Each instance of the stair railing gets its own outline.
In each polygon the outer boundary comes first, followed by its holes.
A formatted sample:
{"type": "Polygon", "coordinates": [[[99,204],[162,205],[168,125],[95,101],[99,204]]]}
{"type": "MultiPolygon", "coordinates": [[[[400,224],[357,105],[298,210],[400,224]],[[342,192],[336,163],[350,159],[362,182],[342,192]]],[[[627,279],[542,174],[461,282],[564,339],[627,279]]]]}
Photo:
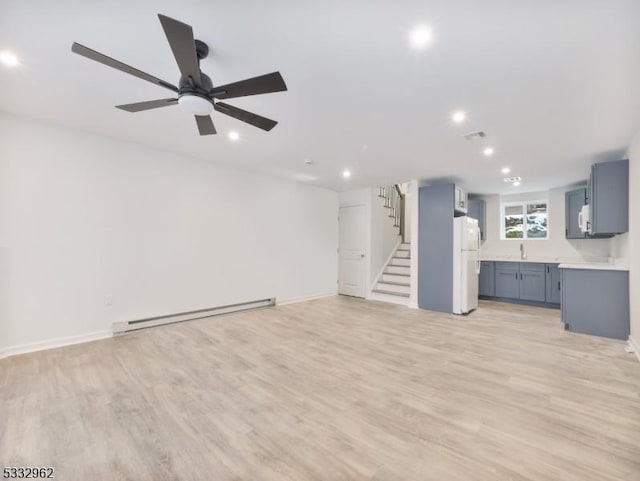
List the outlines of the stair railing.
{"type": "Polygon", "coordinates": [[[394,226],[399,229],[399,234],[402,238],[402,242],[405,242],[404,232],[405,234],[405,194],[403,194],[398,184],[383,186],[379,187],[378,196],[384,199],[384,207],[389,209],[389,217],[394,218],[394,226]]]}

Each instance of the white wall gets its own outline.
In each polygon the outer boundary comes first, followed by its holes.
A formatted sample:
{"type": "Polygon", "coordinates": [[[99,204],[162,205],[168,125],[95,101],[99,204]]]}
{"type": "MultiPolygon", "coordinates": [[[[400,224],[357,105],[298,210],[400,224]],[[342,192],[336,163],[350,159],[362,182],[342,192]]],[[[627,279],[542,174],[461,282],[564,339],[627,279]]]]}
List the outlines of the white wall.
{"type": "MultiPolygon", "coordinates": [[[[501,222],[500,215],[500,195],[481,196],[486,200],[486,239],[482,244],[482,258],[512,256],[520,257],[520,243],[524,243],[525,252],[530,260],[538,258],[555,258],[559,261],[567,262],[596,261],[606,262],[610,254],[610,242],[606,239],[582,239],[570,240],[565,238],[565,192],[576,189],[573,187],[569,188],[552,189],[543,195],[547,195],[549,214],[549,240],[501,240],[500,235],[501,222]]],[[[537,201],[541,193],[532,193],[530,198],[537,201]]],[[[525,199],[529,194],[524,194],[521,200],[525,199]]],[[[510,197],[509,201],[515,199],[510,197]]]]}
{"type": "Polygon", "coordinates": [[[407,183],[407,191],[406,204],[410,213],[409,224],[411,225],[410,230],[410,237],[405,238],[410,244],[410,253],[411,257],[410,266],[411,284],[409,302],[409,307],[418,309],[418,266],[419,256],[418,252],[419,240],[418,236],[419,230],[419,181],[416,179],[407,183]]]}
{"type": "Polygon", "coordinates": [[[412,229],[413,207],[413,203],[410,198],[413,194],[409,191],[408,182],[407,184],[407,191],[405,194],[405,200],[404,223],[404,236],[405,242],[409,243],[412,236],[412,229]]]}
{"type": "MultiPolygon", "coordinates": [[[[629,219],[630,229],[628,234],[622,238],[618,246],[619,250],[627,254],[629,259],[630,273],[630,290],[631,336],[635,343],[637,349],[640,349],[640,236],[640,130],[635,137],[628,151],[628,156],[630,161],[629,192],[630,196],[629,201],[629,219]]],[[[640,359],[640,352],[638,356],[640,359]]]]}
{"type": "Polygon", "coordinates": [[[361,188],[348,191],[341,192],[339,195],[339,207],[345,207],[359,205],[371,206],[370,188],[361,188]]]}
{"type": "Polygon", "coordinates": [[[369,284],[371,287],[376,280],[400,241],[399,229],[394,226],[394,219],[389,217],[389,209],[385,208],[383,199],[378,196],[378,188],[370,188],[371,208],[371,212],[370,263],[369,284]]]}
{"type": "Polygon", "coordinates": [[[9,251],[7,246],[0,246],[0,352],[8,346],[9,338],[8,302],[9,298],[8,294],[9,288],[9,251]]]}
{"type": "MultiPolygon", "coordinates": [[[[76,336],[109,330],[113,322],[198,309],[274,296],[280,301],[336,293],[338,193],[277,178],[231,170],[197,160],[99,136],[0,114],[0,180],[1,193],[0,230],[0,270],[10,273],[5,289],[0,347],[20,345],[67,336],[76,336]],[[105,296],[113,296],[113,306],[105,306],[105,296]]],[[[213,153],[222,138],[208,139],[213,153]]]]}

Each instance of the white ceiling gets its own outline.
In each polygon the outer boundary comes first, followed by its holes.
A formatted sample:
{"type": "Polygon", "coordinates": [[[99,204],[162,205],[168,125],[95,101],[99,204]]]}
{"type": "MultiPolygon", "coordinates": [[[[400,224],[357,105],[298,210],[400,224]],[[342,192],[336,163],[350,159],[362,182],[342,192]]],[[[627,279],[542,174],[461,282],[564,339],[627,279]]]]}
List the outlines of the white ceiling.
{"type": "Polygon", "coordinates": [[[542,190],[586,179],[590,162],[620,158],[640,124],[640,0],[531,0],[333,1],[272,0],[186,1],[2,0],[0,7],[0,48],[17,52],[23,66],[10,70],[0,66],[0,110],[18,113],[239,168],[267,172],[339,190],[409,179],[454,178],[475,192],[511,192],[517,188],[505,186],[499,171],[505,164],[524,179],[519,191],[542,190]],[[200,66],[217,85],[277,70],[284,75],[289,92],[232,100],[228,102],[281,122],[270,134],[214,112],[218,136],[198,137],[194,120],[175,107],[134,114],[112,108],[118,104],[169,97],[169,91],[70,53],[73,40],[176,84],[180,76],[157,17],[160,12],[192,25],[197,38],[209,43],[211,54],[200,66]],[[432,26],[435,38],[427,49],[417,52],[409,46],[408,35],[417,23],[432,26]],[[486,131],[489,139],[480,143],[465,141],[460,134],[479,129],[486,131]],[[452,126],[448,116],[461,107],[470,117],[463,126],[452,126]],[[480,154],[485,143],[495,147],[496,155],[489,160],[480,154]],[[224,134],[233,129],[240,131],[242,140],[232,144],[224,134]],[[354,173],[347,182],[340,175],[345,167],[354,173]],[[305,166],[304,159],[314,160],[315,166],[305,166]]]}

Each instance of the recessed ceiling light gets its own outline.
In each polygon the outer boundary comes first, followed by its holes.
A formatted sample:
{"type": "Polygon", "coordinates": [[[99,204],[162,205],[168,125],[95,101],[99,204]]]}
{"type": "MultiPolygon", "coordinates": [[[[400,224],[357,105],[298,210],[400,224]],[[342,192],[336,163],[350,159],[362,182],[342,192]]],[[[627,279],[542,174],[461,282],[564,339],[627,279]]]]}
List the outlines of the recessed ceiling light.
{"type": "Polygon", "coordinates": [[[521,185],[520,181],[514,181],[512,185],[516,187],[521,185]]]}
{"type": "Polygon", "coordinates": [[[501,169],[502,174],[507,174],[511,172],[511,169],[509,167],[505,167],[501,169]]]}
{"type": "Polygon", "coordinates": [[[457,111],[452,114],[451,119],[454,123],[459,124],[463,123],[466,119],[466,113],[463,111],[457,111]]]}
{"type": "Polygon", "coordinates": [[[487,147],[483,150],[483,154],[486,156],[492,156],[494,153],[494,149],[491,147],[487,147]]]}
{"type": "Polygon", "coordinates": [[[228,134],[228,138],[233,141],[235,141],[239,140],[240,136],[238,132],[236,131],[230,131],[228,134]]]}
{"type": "Polygon", "coordinates": [[[428,26],[420,25],[413,29],[410,35],[410,40],[411,44],[415,49],[420,50],[424,49],[432,40],[432,31],[428,26]]]}
{"type": "Polygon", "coordinates": [[[342,173],[343,178],[347,179],[351,177],[351,172],[347,169],[345,169],[342,173]]]}
{"type": "Polygon", "coordinates": [[[11,67],[17,66],[19,62],[19,61],[16,55],[8,51],[3,51],[1,52],[0,53],[0,62],[1,62],[5,65],[11,67]]]}

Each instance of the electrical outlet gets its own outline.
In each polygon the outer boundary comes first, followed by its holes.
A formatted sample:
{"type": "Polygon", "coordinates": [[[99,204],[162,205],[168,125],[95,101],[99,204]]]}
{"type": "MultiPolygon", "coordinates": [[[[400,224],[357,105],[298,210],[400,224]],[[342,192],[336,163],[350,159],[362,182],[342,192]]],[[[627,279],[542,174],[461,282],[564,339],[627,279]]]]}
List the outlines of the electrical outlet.
{"type": "Polygon", "coordinates": [[[113,296],[111,295],[105,295],[104,300],[105,307],[106,306],[111,306],[113,303],[113,296]]]}

